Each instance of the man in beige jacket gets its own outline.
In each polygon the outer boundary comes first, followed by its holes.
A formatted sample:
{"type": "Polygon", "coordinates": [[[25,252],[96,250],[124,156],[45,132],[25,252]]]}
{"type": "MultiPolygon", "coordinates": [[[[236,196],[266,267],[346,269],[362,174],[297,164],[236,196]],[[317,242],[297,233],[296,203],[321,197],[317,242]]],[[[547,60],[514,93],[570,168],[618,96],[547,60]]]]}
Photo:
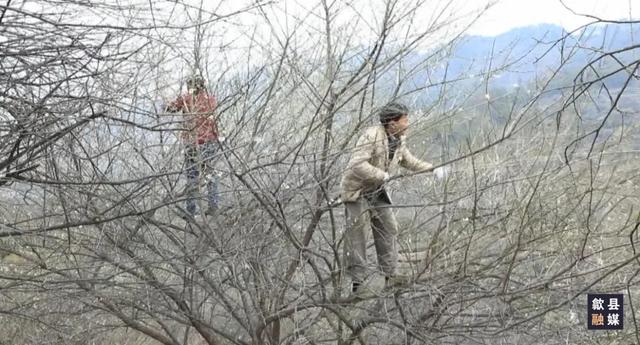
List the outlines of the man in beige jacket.
{"type": "Polygon", "coordinates": [[[366,277],[366,247],[365,218],[370,214],[374,241],[379,265],[385,275],[385,286],[400,284],[406,282],[406,278],[396,274],[398,258],[397,240],[398,226],[395,216],[391,208],[391,201],[383,186],[390,176],[388,171],[394,171],[397,165],[416,172],[428,171],[432,170],[432,165],[413,156],[406,147],[404,135],[408,126],[408,109],[405,105],[397,103],[389,103],[378,111],[381,125],[367,128],[359,138],[341,182],[341,196],[346,208],[347,228],[344,239],[344,259],[347,270],[352,279],[352,291],[356,292],[366,277]]]}

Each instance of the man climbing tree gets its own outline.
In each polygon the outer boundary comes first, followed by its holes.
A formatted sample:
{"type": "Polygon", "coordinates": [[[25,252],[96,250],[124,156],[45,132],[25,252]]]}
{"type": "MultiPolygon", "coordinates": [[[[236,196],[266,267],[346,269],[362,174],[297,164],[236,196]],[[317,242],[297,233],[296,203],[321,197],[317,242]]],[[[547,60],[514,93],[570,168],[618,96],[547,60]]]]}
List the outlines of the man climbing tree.
{"type": "Polygon", "coordinates": [[[213,215],[219,208],[219,199],[217,183],[214,171],[214,158],[220,141],[215,113],[217,103],[215,97],[207,92],[204,78],[197,75],[187,81],[187,94],[180,96],[166,107],[166,112],[182,112],[185,117],[181,134],[181,138],[185,146],[185,157],[187,181],[187,194],[186,209],[189,216],[194,216],[196,212],[196,195],[199,190],[200,178],[207,182],[207,196],[208,208],[205,212],[206,215],[213,215]]]}
{"type": "Polygon", "coordinates": [[[404,104],[390,103],[379,110],[378,115],[381,124],[367,128],[358,140],[341,182],[341,196],[346,208],[347,228],[345,236],[344,261],[348,272],[352,280],[352,292],[360,294],[359,288],[367,277],[366,267],[366,249],[365,218],[367,213],[371,213],[371,222],[378,263],[385,276],[385,287],[407,283],[409,278],[396,274],[398,258],[397,239],[398,225],[391,207],[391,200],[383,185],[390,179],[389,171],[393,171],[397,165],[418,172],[430,171],[432,165],[413,156],[405,146],[405,133],[408,127],[408,109],[404,104]]]}

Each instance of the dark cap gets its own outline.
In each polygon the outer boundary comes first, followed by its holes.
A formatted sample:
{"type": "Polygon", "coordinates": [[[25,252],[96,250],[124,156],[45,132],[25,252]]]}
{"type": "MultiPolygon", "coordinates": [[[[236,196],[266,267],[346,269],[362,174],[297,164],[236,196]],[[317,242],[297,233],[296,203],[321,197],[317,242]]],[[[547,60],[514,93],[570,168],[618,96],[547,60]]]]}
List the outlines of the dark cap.
{"type": "Polygon", "coordinates": [[[189,88],[204,89],[205,87],[205,80],[202,76],[198,75],[192,75],[187,81],[187,87],[189,88]]]}
{"type": "Polygon", "coordinates": [[[390,102],[378,110],[379,119],[382,124],[386,124],[393,120],[397,119],[403,115],[407,115],[409,111],[408,107],[403,104],[394,102],[390,102]]]}

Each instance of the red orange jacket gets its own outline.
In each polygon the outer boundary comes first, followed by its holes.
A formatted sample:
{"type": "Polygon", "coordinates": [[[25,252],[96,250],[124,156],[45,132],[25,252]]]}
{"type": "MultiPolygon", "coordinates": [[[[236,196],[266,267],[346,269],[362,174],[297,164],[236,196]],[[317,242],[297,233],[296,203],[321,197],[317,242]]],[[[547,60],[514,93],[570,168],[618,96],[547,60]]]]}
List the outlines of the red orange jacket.
{"type": "Polygon", "coordinates": [[[172,112],[182,112],[187,117],[185,123],[185,130],[182,134],[181,137],[185,143],[199,145],[217,141],[218,137],[218,130],[216,121],[214,114],[217,104],[216,98],[212,95],[210,95],[203,91],[194,95],[186,94],[179,97],[167,106],[167,111],[172,112]]]}

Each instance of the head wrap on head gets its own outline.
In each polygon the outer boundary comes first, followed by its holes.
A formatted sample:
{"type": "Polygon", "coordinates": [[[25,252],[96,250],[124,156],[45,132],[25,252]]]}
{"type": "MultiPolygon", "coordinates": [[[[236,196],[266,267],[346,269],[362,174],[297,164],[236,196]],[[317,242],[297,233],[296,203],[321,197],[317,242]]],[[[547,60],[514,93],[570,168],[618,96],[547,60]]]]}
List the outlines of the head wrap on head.
{"type": "Polygon", "coordinates": [[[394,102],[390,102],[378,110],[379,119],[382,124],[386,124],[392,120],[396,119],[403,115],[407,115],[409,111],[408,107],[403,104],[394,102]]]}
{"type": "Polygon", "coordinates": [[[198,89],[200,90],[205,89],[205,81],[203,77],[199,75],[194,75],[187,80],[187,87],[191,89],[191,88],[198,89]]]}

